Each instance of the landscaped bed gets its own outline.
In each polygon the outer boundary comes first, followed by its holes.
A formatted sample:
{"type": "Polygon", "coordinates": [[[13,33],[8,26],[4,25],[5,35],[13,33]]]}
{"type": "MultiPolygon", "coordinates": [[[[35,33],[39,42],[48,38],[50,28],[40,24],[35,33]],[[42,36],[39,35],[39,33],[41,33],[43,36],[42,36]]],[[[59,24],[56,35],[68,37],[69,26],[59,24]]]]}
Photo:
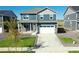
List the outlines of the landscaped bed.
{"type": "Polygon", "coordinates": [[[16,47],[14,46],[21,47],[34,47],[35,43],[36,37],[32,36],[34,37],[27,37],[21,38],[17,40],[17,44],[14,40],[8,39],[6,39],[0,40],[0,47],[16,47]]]}

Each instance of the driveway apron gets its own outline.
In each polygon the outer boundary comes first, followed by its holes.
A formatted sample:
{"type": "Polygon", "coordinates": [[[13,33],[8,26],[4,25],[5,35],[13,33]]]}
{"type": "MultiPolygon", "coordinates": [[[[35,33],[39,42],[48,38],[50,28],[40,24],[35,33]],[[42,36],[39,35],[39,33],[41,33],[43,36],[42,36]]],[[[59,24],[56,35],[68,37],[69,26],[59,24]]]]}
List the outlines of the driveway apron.
{"type": "Polygon", "coordinates": [[[38,38],[37,45],[41,45],[40,46],[37,50],[36,48],[36,52],[46,52],[55,51],[56,49],[54,48],[58,48],[57,49],[64,46],[62,44],[56,35],[55,33],[49,33],[51,34],[46,33],[48,34],[38,34],[38,38]]]}

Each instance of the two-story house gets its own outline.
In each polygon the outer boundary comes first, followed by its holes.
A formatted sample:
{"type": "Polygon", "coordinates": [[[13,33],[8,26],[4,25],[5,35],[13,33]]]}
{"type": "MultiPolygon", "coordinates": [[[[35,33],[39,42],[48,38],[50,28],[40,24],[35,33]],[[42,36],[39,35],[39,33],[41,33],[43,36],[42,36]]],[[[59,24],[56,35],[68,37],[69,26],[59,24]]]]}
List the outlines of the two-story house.
{"type": "Polygon", "coordinates": [[[41,33],[55,33],[57,27],[56,16],[56,12],[55,12],[52,10],[48,8],[37,8],[35,9],[29,10],[21,13],[21,20],[19,21],[18,28],[19,32],[24,33],[30,32],[33,33],[38,33],[36,32],[41,33]]]}
{"type": "Polygon", "coordinates": [[[17,17],[13,11],[9,10],[0,10],[0,33],[8,32],[9,30],[9,28],[3,23],[6,21],[8,21],[14,19],[15,19],[16,21],[17,17]]]}
{"type": "Polygon", "coordinates": [[[70,30],[79,30],[79,6],[69,6],[65,12],[64,15],[64,28],[70,30]]]}

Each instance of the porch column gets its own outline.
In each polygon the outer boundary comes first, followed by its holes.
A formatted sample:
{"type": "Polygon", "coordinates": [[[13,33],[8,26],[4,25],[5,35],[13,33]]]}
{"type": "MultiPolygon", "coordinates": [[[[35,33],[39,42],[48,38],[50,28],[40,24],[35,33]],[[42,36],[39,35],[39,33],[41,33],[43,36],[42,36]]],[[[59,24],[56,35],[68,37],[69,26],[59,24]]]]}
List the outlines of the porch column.
{"type": "Polygon", "coordinates": [[[31,22],[30,24],[30,32],[31,30],[31,22]]]}
{"type": "Polygon", "coordinates": [[[38,28],[37,26],[37,22],[35,28],[36,26],[36,33],[38,28]]]}

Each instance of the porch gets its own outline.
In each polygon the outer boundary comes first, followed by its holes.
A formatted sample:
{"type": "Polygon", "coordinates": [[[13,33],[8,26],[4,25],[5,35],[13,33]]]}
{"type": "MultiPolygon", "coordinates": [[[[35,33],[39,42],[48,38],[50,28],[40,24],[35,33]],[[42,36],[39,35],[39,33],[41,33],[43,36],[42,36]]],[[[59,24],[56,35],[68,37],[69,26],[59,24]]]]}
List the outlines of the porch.
{"type": "Polygon", "coordinates": [[[27,34],[31,34],[37,32],[37,23],[18,23],[18,30],[20,33],[27,34]]]}

